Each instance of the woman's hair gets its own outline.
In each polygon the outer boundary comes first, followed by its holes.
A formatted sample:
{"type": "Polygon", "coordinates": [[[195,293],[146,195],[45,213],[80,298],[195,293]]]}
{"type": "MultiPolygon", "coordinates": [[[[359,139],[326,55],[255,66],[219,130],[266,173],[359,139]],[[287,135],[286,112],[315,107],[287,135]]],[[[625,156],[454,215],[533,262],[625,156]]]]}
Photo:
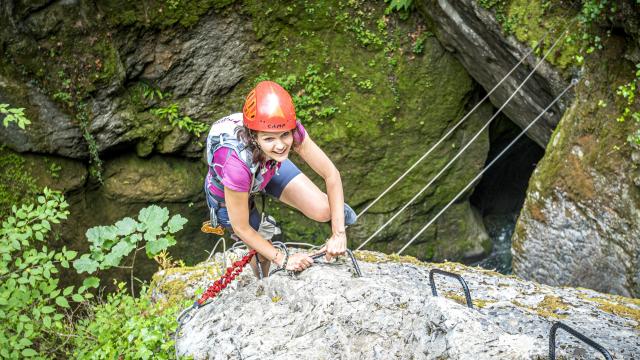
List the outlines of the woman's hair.
{"type": "MultiPolygon", "coordinates": [[[[245,144],[246,144],[248,150],[251,151],[253,161],[263,163],[268,159],[266,155],[257,145],[257,135],[258,131],[253,130],[243,126],[237,130],[237,138],[245,144]]],[[[291,132],[293,137],[293,147],[296,147],[300,145],[300,141],[296,141],[300,138],[297,125],[291,132]]]]}

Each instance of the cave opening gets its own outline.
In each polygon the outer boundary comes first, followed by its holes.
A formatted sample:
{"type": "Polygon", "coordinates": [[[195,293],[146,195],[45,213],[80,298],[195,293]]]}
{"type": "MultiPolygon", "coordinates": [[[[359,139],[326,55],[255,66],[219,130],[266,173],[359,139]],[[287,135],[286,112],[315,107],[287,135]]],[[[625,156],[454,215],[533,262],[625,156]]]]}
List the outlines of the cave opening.
{"type": "MultiPolygon", "coordinates": [[[[485,173],[475,188],[470,198],[471,204],[480,212],[486,229],[493,244],[492,253],[487,257],[474,264],[506,274],[511,274],[511,239],[516,221],[523,206],[530,177],[544,154],[544,149],[528,137],[523,136],[485,173]]],[[[501,113],[489,127],[490,147],[485,166],[495,158],[523,130],[501,113]]]]}

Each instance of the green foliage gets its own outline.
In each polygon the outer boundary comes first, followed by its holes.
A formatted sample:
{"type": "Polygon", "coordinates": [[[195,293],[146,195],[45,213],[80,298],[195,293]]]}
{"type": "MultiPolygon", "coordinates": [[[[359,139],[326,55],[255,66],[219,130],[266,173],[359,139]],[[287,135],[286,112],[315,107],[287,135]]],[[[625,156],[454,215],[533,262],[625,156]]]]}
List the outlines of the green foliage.
{"type": "Polygon", "coordinates": [[[176,330],[177,323],[175,319],[179,311],[188,305],[177,303],[165,308],[166,304],[160,303],[153,303],[150,299],[150,293],[147,288],[143,288],[141,295],[138,299],[129,295],[124,291],[125,283],[119,283],[117,292],[108,295],[106,301],[91,308],[88,317],[79,321],[76,326],[74,341],[74,358],[87,359],[174,359],[176,354],[173,350],[174,342],[172,335],[176,330]]]}
{"type": "Polygon", "coordinates": [[[418,36],[416,39],[412,49],[412,52],[417,55],[422,54],[424,50],[425,42],[428,35],[429,37],[429,33],[418,36]]]}
{"type": "MultiPolygon", "coordinates": [[[[302,76],[294,75],[288,75],[276,78],[272,80],[278,83],[291,93],[295,105],[297,117],[306,123],[315,119],[329,119],[339,110],[333,106],[326,105],[324,101],[331,93],[327,82],[336,75],[333,73],[321,73],[318,65],[311,64],[307,66],[306,71],[302,76]]],[[[257,78],[256,82],[269,79],[268,75],[264,74],[257,78]]]]}
{"type": "Polygon", "coordinates": [[[62,168],[60,165],[53,161],[49,163],[48,169],[52,177],[52,178],[56,179],[59,178],[60,172],[62,168]]]}
{"type": "Polygon", "coordinates": [[[49,249],[46,244],[52,230],[52,224],[57,224],[69,214],[68,205],[60,193],[45,188],[42,195],[38,196],[36,204],[13,205],[11,214],[3,222],[0,231],[0,321],[4,330],[0,333],[0,357],[16,359],[29,358],[48,358],[66,343],[64,338],[68,330],[64,315],[60,311],[71,307],[70,303],[81,302],[93,296],[86,292],[89,285],[98,285],[90,282],[78,288],[71,286],[64,289],[59,289],[59,267],[68,268],[69,262],[76,257],[76,252],[67,250],[65,246],[60,250],[49,249]]]}
{"type": "MultiPolygon", "coordinates": [[[[640,62],[636,67],[635,77],[629,83],[619,86],[616,93],[624,99],[624,103],[622,113],[617,119],[618,122],[624,122],[626,119],[631,118],[638,124],[640,124],[640,111],[636,103],[636,100],[640,86],[640,62]]],[[[627,140],[640,146],[640,128],[628,136],[627,140]]]]}
{"type": "Polygon", "coordinates": [[[188,116],[181,114],[177,104],[176,103],[172,103],[165,107],[158,107],[151,110],[151,113],[157,116],[161,119],[169,122],[173,127],[177,127],[182,130],[185,130],[199,138],[200,134],[208,129],[207,124],[197,121],[195,121],[188,116]]]}
{"type": "Polygon", "coordinates": [[[383,39],[377,34],[373,31],[367,28],[363,19],[356,17],[355,19],[351,20],[351,22],[346,28],[353,33],[358,41],[364,46],[367,47],[380,48],[384,43],[383,39]]]}
{"type": "Polygon", "coordinates": [[[89,170],[90,175],[99,182],[103,184],[102,175],[102,161],[99,155],[99,149],[96,140],[89,130],[89,118],[86,110],[86,106],[83,102],[78,105],[78,112],[76,116],[83,136],[88,145],[90,165],[89,170]]]}
{"type": "Polygon", "coordinates": [[[356,84],[362,89],[367,90],[371,90],[373,87],[373,83],[372,81],[367,79],[367,80],[360,81],[356,84]]]}
{"type": "Polygon", "coordinates": [[[385,0],[386,3],[389,3],[388,10],[389,11],[403,11],[407,12],[413,8],[413,0],[385,0]]]}
{"type": "Polygon", "coordinates": [[[27,198],[35,195],[41,191],[36,185],[36,181],[27,169],[25,158],[7,149],[2,145],[0,148],[0,218],[3,218],[11,212],[12,205],[21,202],[23,198],[27,198]]]}
{"type": "Polygon", "coordinates": [[[6,115],[3,120],[4,127],[8,127],[10,122],[15,122],[18,126],[20,128],[24,130],[26,126],[32,122],[24,115],[24,108],[13,108],[8,104],[4,104],[0,103],[0,114],[6,115]]]}
{"type": "Polygon", "coordinates": [[[169,93],[164,93],[159,89],[158,88],[154,88],[144,83],[142,83],[140,87],[142,93],[142,97],[146,99],[153,100],[155,100],[156,96],[159,100],[162,100],[166,97],[170,97],[172,95],[169,93]]]}
{"type": "Polygon", "coordinates": [[[151,103],[154,104],[150,111],[154,115],[173,126],[199,137],[201,133],[208,129],[208,125],[204,123],[194,120],[188,116],[182,114],[178,104],[174,103],[163,104],[163,100],[171,99],[172,95],[171,93],[163,93],[160,89],[152,87],[146,84],[142,83],[139,87],[142,98],[151,103]]]}
{"type": "Polygon", "coordinates": [[[478,0],[479,5],[487,9],[493,9],[495,12],[495,17],[497,21],[501,24],[503,31],[507,34],[512,34],[516,25],[519,20],[517,16],[510,16],[508,13],[508,7],[510,0],[478,0]]]}
{"type": "Polygon", "coordinates": [[[152,205],[139,211],[138,222],[128,216],[109,226],[99,226],[91,228],[85,233],[90,244],[90,254],[85,254],[73,263],[74,268],[80,273],[84,272],[93,273],[99,269],[103,270],[121,265],[122,259],[130,254],[133,250],[139,251],[138,247],[143,243],[147,256],[151,258],[176,243],[173,234],[180,230],[187,221],[183,216],[175,215],[169,218],[169,211],[156,205],[152,205]]]}

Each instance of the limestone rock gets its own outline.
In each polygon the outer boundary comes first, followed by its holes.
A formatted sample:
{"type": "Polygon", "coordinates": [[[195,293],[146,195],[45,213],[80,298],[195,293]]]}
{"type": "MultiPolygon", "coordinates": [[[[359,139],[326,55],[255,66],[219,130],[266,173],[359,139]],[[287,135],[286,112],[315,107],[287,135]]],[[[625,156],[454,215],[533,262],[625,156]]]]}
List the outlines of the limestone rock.
{"type": "Polygon", "coordinates": [[[632,123],[615,123],[619,110],[615,105],[597,106],[599,100],[615,104],[615,84],[625,83],[634,72],[632,65],[623,59],[624,40],[612,36],[601,53],[594,55],[593,64],[585,69],[582,83],[576,88],[576,99],[564,116],[551,141],[544,157],[532,175],[526,200],[515,230],[513,241],[513,267],[516,274],[525,278],[554,285],[583,286],[606,292],[635,297],[640,296],[640,189],[635,183],[634,149],[627,142],[627,136],[635,131],[632,123]],[[609,68],[605,69],[598,65],[607,62],[609,68]]]}
{"type": "Polygon", "coordinates": [[[8,103],[14,107],[28,107],[25,111],[26,116],[32,121],[27,130],[22,130],[14,122],[8,127],[0,126],[0,143],[5,144],[14,150],[20,152],[33,152],[58,155],[76,159],[88,158],[86,142],[77,123],[67,114],[63,111],[37,88],[29,84],[22,85],[0,75],[0,102],[8,103]]]}
{"type": "MultiPolygon", "coordinates": [[[[436,28],[436,34],[445,47],[451,50],[456,58],[460,61],[471,76],[488,92],[512,69],[529,50],[526,46],[520,43],[512,36],[505,36],[500,26],[491,12],[485,9],[476,0],[422,0],[415,3],[418,9],[432,20],[436,28]]],[[[568,83],[550,65],[543,63],[536,72],[506,106],[503,111],[513,122],[524,128],[540,114],[568,83]]],[[[553,106],[526,134],[542,147],[546,146],[552,132],[566,108],[562,101],[553,106]]],[[[529,66],[521,66],[489,97],[496,108],[500,108],[538,62],[538,58],[530,57],[524,62],[529,66]]]]}
{"type": "MultiPolygon", "coordinates": [[[[246,271],[209,304],[194,312],[193,317],[182,326],[176,345],[178,355],[192,355],[195,359],[247,359],[262,358],[285,359],[387,359],[391,358],[436,359],[543,359],[548,354],[548,332],[553,322],[561,321],[585,334],[604,347],[617,359],[640,357],[640,304],[635,300],[607,295],[584,289],[555,288],[453,263],[437,264],[422,263],[410,257],[389,256],[370,252],[358,252],[359,265],[364,277],[354,278],[349,261],[342,259],[330,264],[319,263],[294,277],[281,273],[260,281],[246,271]],[[439,268],[462,275],[469,286],[475,309],[470,309],[456,302],[463,297],[458,283],[439,276],[434,277],[440,297],[431,296],[428,273],[431,268],[439,268]]],[[[154,276],[154,296],[156,300],[166,296],[193,297],[193,291],[217,278],[224,267],[223,256],[218,252],[213,262],[204,263],[190,272],[188,268],[164,270],[154,276]],[[172,284],[182,284],[169,292],[172,284]]],[[[559,331],[557,355],[573,359],[592,359],[595,351],[559,331]]],[[[238,258],[242,253],[231,253],[229,261],[238,258]]]]}
{"type": "Polygon", "coordinates": [[[168,157],[156,156],[146,159],[141,159],[134,155],[128,155],[105,163],[104,185],[106,195],[121,202],[136,202],[151,201],[182,202],[192,200],[202,191],[203,177],[201,173],[201,165],[198,161],[189,163],[168,157]]]}

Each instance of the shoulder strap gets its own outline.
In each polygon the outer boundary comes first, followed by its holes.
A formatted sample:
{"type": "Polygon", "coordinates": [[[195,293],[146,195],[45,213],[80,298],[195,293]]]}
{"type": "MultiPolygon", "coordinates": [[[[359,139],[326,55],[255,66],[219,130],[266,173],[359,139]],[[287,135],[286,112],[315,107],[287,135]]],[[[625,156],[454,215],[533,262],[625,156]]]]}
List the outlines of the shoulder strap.
{"type": "MultiPolygon", "coordinates": [[[[252,154],[244,143],[237,138],[237,133],[242,123],[242,113],[237,113],[221,119],[213,123],[207,137],[206,146],[206,150],[207,161],[212,170],[213,183],[219,189],[223,191],[224,188],[221,182],[221,179],[214,168],[221,165],[214,163],[214,153],[223,146],[234,151],[240,159],[244,162],[251,172],[252,176],[250,192],[255,192],[255,188],[259,188],[260,184],[256,184],[256,173],[261,165],[258,163],[254,163],[252,154]]],[[[227,154],[230,156],[231,152],[227,154]]]]}

